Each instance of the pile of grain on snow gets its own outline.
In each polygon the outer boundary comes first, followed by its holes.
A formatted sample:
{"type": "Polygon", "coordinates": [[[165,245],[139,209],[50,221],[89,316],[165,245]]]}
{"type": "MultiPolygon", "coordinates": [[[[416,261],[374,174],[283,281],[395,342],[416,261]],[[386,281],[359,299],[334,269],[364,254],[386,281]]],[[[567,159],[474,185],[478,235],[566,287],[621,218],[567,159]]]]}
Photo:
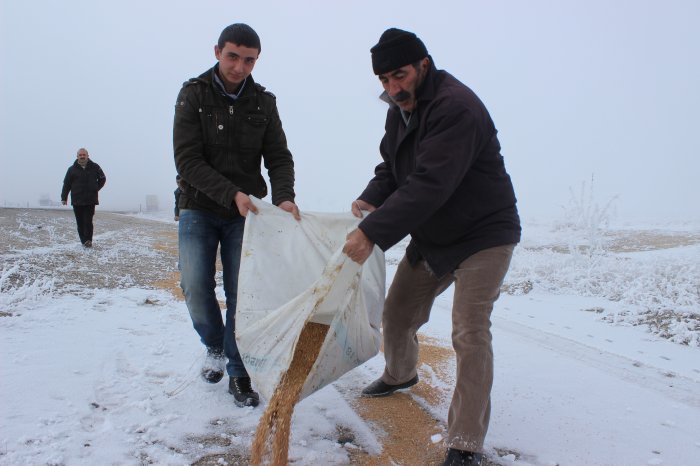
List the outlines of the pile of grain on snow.
{"type": "Polygon", "coordinates": [[[330,326],[311,322],[307,322],[300,334],[290,367],[282,377],[279,384],[275,390],[266,410],[260,420],[252,446],[250,462],[252,466],[268,465],[277,466],[283,466],[287,464],[290,428],[293,410],[309,373],[317,358],[330,326]]]}

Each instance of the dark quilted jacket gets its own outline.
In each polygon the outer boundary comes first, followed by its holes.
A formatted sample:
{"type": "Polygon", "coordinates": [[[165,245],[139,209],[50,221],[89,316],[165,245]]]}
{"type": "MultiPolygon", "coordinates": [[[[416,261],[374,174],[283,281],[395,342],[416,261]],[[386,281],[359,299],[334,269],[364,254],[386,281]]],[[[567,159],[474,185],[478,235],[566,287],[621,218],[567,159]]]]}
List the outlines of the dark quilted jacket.
{"type": "Polygon", "coordinates": [[[261,172],[261,161],[266,167],[271,184],[272,203],[276,205],[286,200],[294,201],[294,166],[279,116],[274,95],[266,91],[249,76],[239,98],[234,100],[225,95],[213,81],[217,66],[184,83],[176,101],[173,136],[175,165],[183,181],[178,205],[180,209],[192,209],[207,210],[228,219],[238,214],[234,201],[235,194],[239,191],[260,198],[267,196],[267,186],[261,172]]]}

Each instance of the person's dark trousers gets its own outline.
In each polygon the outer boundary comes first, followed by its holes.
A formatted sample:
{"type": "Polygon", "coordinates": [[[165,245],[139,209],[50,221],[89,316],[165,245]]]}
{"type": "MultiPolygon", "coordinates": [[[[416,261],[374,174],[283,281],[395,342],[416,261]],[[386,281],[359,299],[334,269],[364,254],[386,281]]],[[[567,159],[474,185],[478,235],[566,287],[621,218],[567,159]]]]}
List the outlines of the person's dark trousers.
{"type": "Polygon", "coordinates": [[[95,205],[86,205],[78,206],[74,205],[73,208],[76,220],[79,237],[82,245],[87,241],[92,241],[93,233],[93,219],[95,211],[95,205]]]}

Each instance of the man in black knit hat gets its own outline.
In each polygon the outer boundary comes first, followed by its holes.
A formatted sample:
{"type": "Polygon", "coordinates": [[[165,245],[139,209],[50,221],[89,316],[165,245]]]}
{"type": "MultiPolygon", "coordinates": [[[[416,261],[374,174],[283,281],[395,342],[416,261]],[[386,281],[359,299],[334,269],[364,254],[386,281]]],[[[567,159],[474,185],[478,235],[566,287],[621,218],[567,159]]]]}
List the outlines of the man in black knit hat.
{"type": "Polygon", "coordinates": [[[382,376],[363,390],[363,396],[386,396],[417,383],[418,344],[417,331],[428,320],[434,299],[454,283],[452,340],[456,355],[456,385],[448,415],[447,455],[443,466],[480,465],[484,461],[483,446],[490,415],[490,395],[493,378],[493,359],[490,315],[520,236],[520,224],[513,187],[505,168],[495,127],[485,106],[469,88],[445,71],[437,69],[423,42],[413,33],[393,28],[385,31],[371,51],[373,69],[385,91],[381,96],[389,105],[380,151],[383,161],[375,168],[375,176],[352,206],[353,213],[360,218],[365,210],[371,212],[348,237],[344,250],[351,259],[363,264],[375,245],[386,251],[410,233],[411,239],[388,292],[383,313],[383,332],[386,366],[382,376]]]}

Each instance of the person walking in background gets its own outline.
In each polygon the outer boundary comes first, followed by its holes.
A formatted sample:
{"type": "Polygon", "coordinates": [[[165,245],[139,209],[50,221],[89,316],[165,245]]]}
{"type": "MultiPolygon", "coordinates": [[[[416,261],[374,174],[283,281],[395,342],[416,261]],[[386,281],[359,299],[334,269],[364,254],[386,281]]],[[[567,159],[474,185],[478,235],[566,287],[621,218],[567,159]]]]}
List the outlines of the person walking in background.
{"type": "Polygon", "coordinates": [[[483,465],[483,445],[490,418],[490,395],[493,378],[493,359],[490,315],[509,265],[515,245],[520,239],[520,224],[513,187],[505,168],[495,127],[485,106],[470,89],[445,71],[437,69],[423,42],[414,33],[392,28],[385,31],[371,51],[373,69],[385,91],[381,96],[389,105],[380,152],[383,160],[376,168],[374,177],[351,207],[355,216],[363,218],[362,210],[372,212],[348,235],[344,250],[351,259],[363,264],[376,244],[385,251],[410,233],[411,239],[388,292],[383,313],[383,335],[386,364],[383,375],[362,391],[363,396],[386,396],[417,383],[418,344],[417,331],[428,320],[434,299],[453,283],[455,287],[452,314],[452,340],[456,355],[456,385],[448,415],[447,456],[442,466],[483,465]]]}
{"type": "Polygon", "coordinates": [[[206,382],[217,383],[223,378],[224,366],[229,376],[229,390],[237,406],[258,406],[259,396],[253,389],[235,342],[235,321],[238,275],[245,217],[248,213],[257,211],[249,195],[264,198],[267,194],[267,186],[261,172],[261,160],[267,169],[272,191],[272,203],[300,219],[299,211],[294,202],[294,166],[277,109],[275,96],[253,80],[252,71],[262,50],[258,34],[249,25],[238,23],[224,28],[214,49],[217,64],[197,77],[185,82],[177,98],[174,121],[174,157],[182,191],[178,198],[179,216],[179,258],[182,287],[194,328],[208,351],[200,373],[206,382]],[[219,245],[223,270],[223,282],[226,299],[226,320],[224,324],[215,291],[216,256],[219,245]]]}
{"type": "Polygon", "coordinates": [[[179,207],[179,197],[182,191],[180,187],[180,183],[181,179],[180,174],[176,175],[176,181],[177,187],[174,191],[174,221],[179,221],[180,210],[179,207]]]}
{"type": "Polygon", "coordinates": [[[92,247],[93,231],[93,219],[95,211],[95,206],[99,204],[98,193],[106,183],[106,176],[98,164],[89,159],[88,151],[84,148],[80,148],[77,153],[77,159],[68,169],[64,178],[61,199],[62,205],[67,205],[68,194],[70,193],[72,206],[74,211],[79,236],[81,244],[88,248],[92,247]]]}

